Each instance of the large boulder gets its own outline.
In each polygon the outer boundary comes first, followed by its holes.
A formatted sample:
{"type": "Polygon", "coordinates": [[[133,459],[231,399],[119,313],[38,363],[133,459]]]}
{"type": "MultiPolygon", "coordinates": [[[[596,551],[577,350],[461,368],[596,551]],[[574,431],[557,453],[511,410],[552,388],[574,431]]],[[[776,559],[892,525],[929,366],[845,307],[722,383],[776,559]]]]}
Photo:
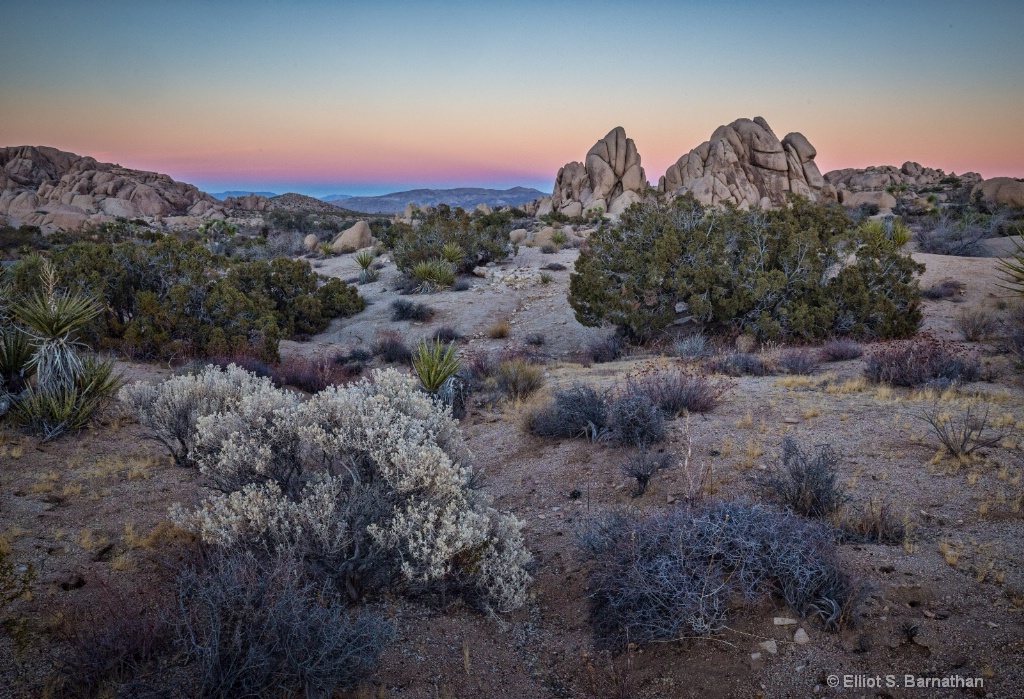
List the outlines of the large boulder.
{"type": "Polygon", "coordinates": [[[336,254],[340,254],[350,252],[375,245],[376,241],[373,237],[369,224],[365,220],[360,220],[350,228],[340,233],[332,243],[332,249],[336,254]]]}
{"type": "Polygon", "coordinates": [[[261,195],[251,194],[238,197],[229,197],[225,198],[222,204],[225,209],[234,209],[246,211],[254,211],[263,212],[272,210],[272,204],[269,198],[261,195]]]}
{"type": "Polygon", "coordinates": [[[658,192],[672,196],[691,193],[703,204],[713,206],[729,203],[743,209],[755,206],[766,208],[783,206],[790,191],[815,201],[836,199],[834,189],[824,179],[814,161],[816,150],[801,133],[790,133],[780,141],[764,119],[757,116],[754,120],[740,119],[716,129],[710,139],[679,158],[659,180],[658,192]]]}
{"type": "Polygon", "coordinates": [[[864,204],[876,205],[884,211],[901,204],[911,210],[928,210],[932,205],[927,196],[935,194],[938,201],[946,199],[954,191],[972,187],[981,181],[981,176],[973,171],[958,176],[954,174],[947,175],[943,170],[923,166],[917,162],[907,161],[899,167],[891,165],[871,166],[864,168],[847,168],[828,172],[824,176],[826,181],[836,188],[839,201],[847,208],[856,208],[864,204]]]}
{"type": "Polygon", "coordinates": [[[997,177],[980,182],[973,187],[971,194],[972,200],[979,198],[987,204],[1020,208],[1024,208],[1024,180],[1008,177],[997,177]]]}
{"type": "Polygon", "coordinates": [[[168,175],[131,169],[47,147],[15,146],[0,149],[0,214],[22,224],[39,225],[45,230],[70,229],[89,223],[108,221],[116,218],[201,216],[206,217],[223,208],[215,199],[191,185],[173,180],[168,175]]]}
{"type": "MultiPolygon", "coordinates": [[[[641,198],[648,185],[634,141],[626,137],[623,127],[616,127],[594,145],[587,154],[584,162],[573,161],[559,169],[550,203],[551,209],[571,217],[579,216],[588,211],[611,211],[613,203],[627,192],[641,198]]],[[[538,212],[547,207],[539,204],[538,212]]]]}

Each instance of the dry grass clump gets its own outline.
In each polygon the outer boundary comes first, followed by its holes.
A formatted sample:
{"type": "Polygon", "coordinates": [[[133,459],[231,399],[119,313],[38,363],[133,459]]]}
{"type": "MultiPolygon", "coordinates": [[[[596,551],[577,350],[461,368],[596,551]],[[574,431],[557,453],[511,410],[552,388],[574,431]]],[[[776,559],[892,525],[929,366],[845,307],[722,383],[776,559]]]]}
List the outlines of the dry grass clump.
{"type": "Polygon", "coordinates": [[[770,368],[762,358],[755,354],[742,352],[732,352],[712,360],[708,365],[711,371],[733,377],[748,376],[763,376],[771,373],[770,368]]]}
{"type": "Polygon", "coordinates": [[[947,280],[921,290],[921,296],[931,300],[937,300],[953,298],[955,299],[964,293],[965,286],[962,282],[954,280],[947,280]]]}
{"type": "Polygon", "coordinates": [[[845,515],[839,525],[844,539],[861,543],[873,543],[891,545],[903,544],[908,540],[909,529],[905,516],[898,512],[890,501],[872,501],[862,508],[857,508],[845,515]]]}
{"type": "Polygon", "coordinates": [[[488,336],[493,339],[504,339],[509,337],[511,333],[511,326],[508,320],[502,320],[493,324],[487,331],[488,336]]]}
{"type": "Polygon", "coordinates": [[[590,341],[587,345],[585,353],[588,358],[594,363],[605,363],[614,361],[621,357],[625,348],[622,339],[617,335],[612,334],[590,341]]]}
{"type": "Polygon", "coordinates": [[[991,447],[1000,443],[1005,435],[1002,431],[987,432],[991,426],[989,422],[989,408],[985,406],[978,410],[977,406],[969,405],[961,414],[954,414],[935,405],[915,416],[930,427],[932,432],[938,439],[947,453],[957,459],[966,459],[979,449],[991,447]]]}
{"type": "Polygon", "coordinates": [[[633,498],[642,496],[646,491],[651,479],[657,471],[666,469],[670,466],[672,459],[671,455],[664,453],[658,454],[649,452],[645,447],[630,455],[621,467],[624,474],[636,481],[632,493],[633,498]]]}
{"type": "Polygon", "coordinates": [[[543,387],[545,382],[543,368],[521,358],[516,358],[499,363],[494,376],[497,389],[513,400],[521,400],[531,395],[543,387]]]}
{"type": "Polygon", "coordinates": [[[670,419],[687,413],[706,413],[712,411],[720,404],[725,388],[721,383],[713,381],[704,375],[679,369],[662,371],[644,376],[636,381],[635,389],[647,394],[655,405],[670,419]]]}
{"type": "Polygon", "coordinates": [[[603,437],[608,429],[608,396],[606,392],[599,392],[591,386],[575,382],[570,388],[557,391],[549,404],[527,418],[527,430],[538,436],[552,438],[588,438],[592,443],[603,437]]]}

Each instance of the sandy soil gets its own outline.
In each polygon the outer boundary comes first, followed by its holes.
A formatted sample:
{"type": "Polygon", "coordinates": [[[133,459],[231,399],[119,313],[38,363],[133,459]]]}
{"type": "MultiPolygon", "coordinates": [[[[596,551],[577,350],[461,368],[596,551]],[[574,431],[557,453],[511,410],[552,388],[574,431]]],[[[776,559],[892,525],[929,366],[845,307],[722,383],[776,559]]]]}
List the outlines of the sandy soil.
{"type": "MultiPolygon", "coordinates": [[[[855,627],[836,635],[811,622],[800,621],[811,642],[794,643],[795,626],[775,626],[772,618],[793,615],[780,605],[736,611],[721,638],[652,646],[612,658],[595,650],[588,620],[586,570],[577,555],[574,536],[584,518],[610,507],[666,508],[683,495],[685,482],[679,460],[635,500],[619,467],[627,452],[604,444],[539,439],[524,433],[519,424],[528,405],[474,406],[462,426],[497,505],[525,520],[527,542],[538,563],[529,607],[507,617],[490,618],[457,606],[442,610],[404,602],[393,610],[398,636],[373,680],[352,697],[634,697],[1019,697],[1024,691],[1024,521],[1018,499],[1024,495],[1024,392],[1007,359],[988,345],[970,345],[997,375],[994,381],[966,385],[955,396],[875,387],[860,380],[864,358],[824,366],[808,379],[777,377],[729,379],[724,403],[712,414],[674,421],[664,448],[680,458],[689,439],[695,460],[711,461],[717,495],[760,497],[754,477],[774,462],[783,435],[793,435],[811,444],[830,443],[843,455],[840,474],[854,505],[887,501],[905,515],[914,532],[905,546],[842,545],[842,560],[865,584],[866,596],[855,627]],[[988,405],[1006,437],[971,465],[935,459],[938,444],[915,416],[939,399],[955,409],[971,401],[988,405]],[[984,677],[983,690],[830,689],[828,675],[906,675],[984,677]],[[767,653],[758,644],[775,639],[778,653],[767,653]]],[[[40,573],[30,601],[17,601],[7,616],[33,619],[41,643],[54,612],[80,613],[111,587],[134,595],[152,588],[160,552],[175,550],[160,538],[160,524],[173,502],[193,502],[199,495],[194,473],[173,467],[166,452],[127,420],[114,417],[81,435],[46,444],[8,432],[0,449],[0,532],[16,560],[33,564],[40,573]]],[[[551,284],[540,284],[539,267],[553,261],[572,266],[574,250],[548,255],[524,247],[516,258],[497,269],[498,279],[476,280],[473,290],[415,297],[440,311],[430,324],[392,323],[388,314],[398,277],[392,264],[364,292],[371,304],[365,313],[336,323],[309,343],[284,343],[283,353],[332,352],[370,343],[379,328],[399,328],[412,340],[448,324],[470,337],[466,347],[502,347],[539,331],[547,337],[547,386],[534,402],[576,379],[613,386],[632,373],[676,364],[679,360],[639,354],[615,363],[585,367],[568,360],[587,340],[603,332],[579,326],[565,300],[569,271],[553,272],[551,284]],[[509,340],[491,340],[484,333],[499,318],[514,321],[509,340]]],[[[951,300],[924,302],[924,331],[942,340],[961,341],[954,319],[963,309],[984,305],[998,311],[1001,295],[994,260],[915,255],[928,266],[921,286],[952,278],[965,283],[964,294],[951,300]]],[[[0,682],[12,696],[37,696],[48,656],[36,644],[16,660],[9,639],[0,644],[0,682]]],[[[349,255],[324,261],[319,271],[348,279],[358,270],[349,255]]],[[[132,365],[134,375],[154,379],[166,372],[132,365]]]]}

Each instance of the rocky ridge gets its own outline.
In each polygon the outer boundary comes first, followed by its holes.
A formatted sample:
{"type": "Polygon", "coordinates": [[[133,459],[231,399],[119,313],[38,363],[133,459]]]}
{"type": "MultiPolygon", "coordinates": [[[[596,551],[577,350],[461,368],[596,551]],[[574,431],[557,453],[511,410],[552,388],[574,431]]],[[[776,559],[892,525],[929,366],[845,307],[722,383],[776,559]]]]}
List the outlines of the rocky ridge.
{"type": "Polygon", "coordinates": [[[970,171],[962,175],[948,174],[941,170],[925,167],[916,162],[909,161],[898,167],[889,165],[868,167],[860,169],[850,168],[831,171],[825,174],[826,181],[836,188],[838,199],[846,208],[855,208],[865,205],[876,207],[883,213],[889,212],[898,205],[915,209],[927,209],[935,203],[947,201],[953,192],[962,188],[971,188],[982,181],[981,175],[970,171]],[[933,201],[929,201],[928,195],[934,195],[933,201]]]}
{"type": "Polygon", "coordinates": [[[48,147],[16,146],[0,148],[0,215],[5,216],[11,225],[34,225],[46,230],[73,229],[87,223],[101,223],[119,218],[149,218],[169,224],[201,222],[209,218],[223,215],[224,207],[212,197],[192,185],[176,181],[164,174],[131,169],[48,147]]]}

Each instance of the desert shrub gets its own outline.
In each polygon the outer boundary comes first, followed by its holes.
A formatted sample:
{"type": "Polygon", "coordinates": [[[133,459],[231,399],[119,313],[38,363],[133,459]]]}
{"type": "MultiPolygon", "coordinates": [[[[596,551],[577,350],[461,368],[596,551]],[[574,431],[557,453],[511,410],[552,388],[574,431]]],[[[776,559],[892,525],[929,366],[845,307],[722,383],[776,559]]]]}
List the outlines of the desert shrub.
{"type": "Polygon", "coordinates": [[[797,615],[819,618],[828,629],[837,629],[850,620],[858,597],[854,581],[843,571],[831,531],[815,522],[758,505],[712,500],[653,514],[615,512],[594,520],[580,538],[583,555],[592,562],[589,584],[592,622],[599,641],[617,647],[715,634],[725,628],[728,614],[736,605],[751,605],[778,595],[797,615]]]}
{"type": "Polygon", "coordinates": [[[202,568],[188,567],[178,577],[179,639],[194,674],[199,696],[212,697],[268,696],[284,692],[290,695],[330,696],[361,681],[375,669],[381,652],[394,636],[394,630],[386,621],[372,614],[350,612],[327,585],[304,581],[299,566],[287,558],[277,557],[265,562],[246,551],[214,553],[202,568]]]}
{"type": "Polygon", "coordinates": [[[844,540],[861,543],[894,544],[902,544],[907,538],[909,533],[906,520],[889,501],[872,501],[861,507],[857,508],[845,514],[840,523],[840,529],[844,540]]]}
{"type": "Polygon", "coordinates": [[[541,267],[542,270],[553,271],[563,271],[567,269],[566,265],[561,263],[551,262],[553,263],[548,263],[541,267]]]}
{"type": "Polygon", "coordinates": [[[436,393],[444,383],[457,374],[461,367],[461,363],[454,345],[444,343],[437,340],[431,342],[421,342],[412,356],[412,366],[424,389],[430,393],[436,393]]]}
{"type": "Polygon", "coordinates": [[[431,336],[431,340],[448,344],[460,341],[463,337],[454,327],[448,326],[442,326],[435,331],[431,336]]]}
{"type": "Polygon", "coordinates": [[[160,669],[174,653],[175,630],[172,621],[173,617],[162,600],[149,599],[144,607],[122,595],[102,592],[87,609],[74,609],[72,614],[64,614],[64,624],[58,628],[58,636],[62,642],[42,696],[55,699],[89,699],[102,696],[161,697],[157,686],[161,684],[167,690],[166,678],[161,676],[160,669]]]}
{"type": "Polygon", "coordinates": [[[779,364],[784,371],[789,374],[802,375],[807,375],[813,373],[817,368],[819,364],[819,360],[817,356],[809,350],[805,349],[787,349],[782,352],[779,358],[779,364]]]}
{"type": "MultiPolygon", "coordinates": [[[[63,278],[62,292],[84,294],[99,300],[102,313],[85,327],[85,339],[100,348],[115,349],[142,359],[246,354],[275,361],[280,337],[321,332],[332,318],[348,316],[363,310],[364,301],[353,288],[336,279],[324,280],[313,272],[308,262],[287,259],[235,261],[213,254],[200,243],[166,235],[152,244],[130,241],[116,244],[78,242],[49,252],[50,259],[63,278]]],[[[27,297],[42,289],[36,273],[41,260],[34,256],[21,260],[11,274],[17,295],[27,297]]]]}
{"type": "Polygon", "coordinates": [[[412,353],[403,341],[401,335],[396,331],[377,331],[374,346],[374,353],[388,363],[394,363],[407,364],[411,363],[412,357],[412,353]]]}
{"type": "Polygon", "coordinates": [[[860,344],[853,340],[846,338],[837,338],[827,341],[821,348],[819,356],[822,362],[830,362],[845,361],[858,358],[863,355],[863,350],[860,344]]]}
{"type": "Polygon", "coordinates": [[[978,379],[980,375],[980,365],[976,357],[960,355],[949,350],[942,344],[929,338],[921,338],[915,340],[888,344],[872,351],[868,357],[865,369],[865,376],[873,382],[890,384],[894,386],[913,387],[921,386],[933,381],[958,382],[970,382],[978,379]]]}
{"type": "Polygon", "coordinates": [[[985,218],[977,215],[960,217],[945,214],[931,227],[920,227],[915,234],[914,239],[921,251],[934,254],[964,256],[984,256],[987,252],[983,240],[991,235],[985,218]]]}
{"type": "Polygon", "coordinates": [[[525,343],[529,346],[534,347],[543,347],[546,343],[546,338],[544,334],[540,333],[529,334],[525,339],[525,343]]]}
{"type": "Polygon", "coordinates": [[[763,376],[769,373],[769,369],[761,358],[754,354],[739,352],[733,352],[717,358],[710,362],[709,366],[712,371],[732,377],[747,376],[763,376]]]}
{"type": "Polygon", "coordinates": [[[86,357],[76,373],[72,385],[54,390],[48,390],[37,385],[31,386],[23,393],[16,397],[11,409],[13,420],[44,440],[48,441],[68,432],[75,432],[84,428],[96,413],[100,411],[123,384],[120,374],[115,374],[113,362],[86,357]]]}
{"type": "Polygon", "coordinates": [[[570,388],[557,391],[551,403],[532,415],[528,421],[528,430],[537,436],[553,438],[574,438],[585,437],[594,442],[606,435],[608,427],[608,397],[590,386],[575,382],[570,388]]]}
{"type": "Polygon", "coordinates": [[[196,420],[200,473],[213,492],[196,510],[176,509],[174,521],[199,535],[205,544],[225,549],[240,548],[265,556],[290,551],[307,566],[354,598],[407,585],[409,589],[444,588],[462,593],[470,601],[502,611],[521,606],[530,577],[524,567],[530,559],[515,518],[492,509],[470,486],[474,479],[462,436],[448,409],[418,389],[416,380],[389,369],[344,387],[330,387],[305,401],[262,383],[254,383],[258,391],[242,397],[230,410],[196,420]]]}
{"type": "Polygon", "coordinates": [[[474,287],[472,283],[467,277],[463,277],[456,280],[452,286],[452,290],[457,292],[466,291],[474,287]]]}
{"type": "Polygon", "coordinates": [[[775,469],[765,474],[760,480],[761,485],[787,508],[802,516],[826,519],[836,514],[846,501],[846,497],[841,486],[837,483],[839,456],[829,445],[821,445],[813,450],[803,448],[793,437],[784,437],[779,462],[775,469]]]}
{"type": "Polygon", "coordinates": [[[233,355],[228,357],[212,357],[205,361],[193,361],[178,369],[175,373],[182,374],[197,374],[203,371],[206,366],[215,366],[225,371],[232,364],[259,377],[272,377],[274,372],[271,365],[255,357],[244,355],[233,355]]]}
{"type": "Polygon", "coordinates": [[[622,392],[611,401],[608,410],[608,421],[610,437],[617,443],[626,446],[646,446],[661,441],[665,435],[664,415],[659,407],[643,389],[635,384],[629,383],[622,392]]]}
{"type": "Polygon", "coordinates": [[[966,308],[961,310],[954,319],[955,326],[964,336],[965,340],[975,342],[982,340],[992,335],[998,327],[998,321],[994,315],[984,308],[966,308]]]}
{"type": "Polygon", "coordinates": [[[959,415],[932,405],[932,407],[922,411],[915,416],[920,421],[928,425],[949,455],[958,459],[968,457],[978,449],[991,447],[999,443],[1006,436],[999,431],[990,431],[988,406],[979,410],[974,406],[969,406],[959,415]]]}
{"type": "Polygon", "coordinates": [[[565,244],[568,240],[568,236],[564,231],[559,229],[554,232],[551,236],[551,242],[555,245],[560,246],[565,244]]]}
{"type": "Polygon", "coordinates": [[[494,339],[503,339],[509,337],[511,330],[510,323],[506,320],[502,320],[493,324],[488,330],[488,336],[494,339]]]}
{"type": "Polygon", "coordinates": [[[513,400],[518,400],[528,397],[543,387],[545,381],[543,370],[538,366],[532,364],[523,359],[511,359],[498,364],[495,374],[496,388],[513,400]]]}
{"type": "Polygon", "coordinates": [[[628,456],[626,461],[622,466],[623,474],[636,481],[631,495],[635,498],[642,496],[646,491],[651,479],[657,471],[667,469],[671,463],[672,458],[670,454],[653,454],[645,448],[641,448],[634,453],[628,456]]]}
{"type": "Polygon", "coordinates": [[[506,258],[516,253],[517,247],[508,239],[514,220],[510,212],[498,212],[472,218],[460,208],[452,209],[444,204],[427,213],[417,227],[400,223],[390,226],[395,261],[400,271],[410,273],[418,263],[436,259],[446,259],[454,267],[456,272],[470,272],[474,267],[506,258]],[[462,252],[458,260],[454,259],[454,251],[456,247],[462,252]],[[448,258],[443,257],[447,248],[448,258]]]}
{"type": "Polygon", "coordinates": [[[545,272],[542,272],[539,276],[539,282],[543,285],[550,284],[553,280],[553,276],[545,272]]]}
{"type": "Polygon", "coordinates": [[[417,321],[421,322],[430,320],[435,314],[434,309],[422,303],[416,303],[408,301],[404,299],[397,299],[392,302],[391,307],[392,311],[391,316],[391,321],[417,321]]]}
{"type": "Polygon", "coordinates": [[[271,369],[271,375],[273,382],[277,387],[290,386],[309,393],[316,393],[332,385],[344,384],[354,373],[322,357],[291,356],[284,359],[271,369]]]}
{"type": "Polygon", "coordinates": [[[353,258],[359,266],[361,270],[369,270],[375,259],[374,252],[370,249],[364,249],[356,254],[353,258]]]}
{"type": "Polygon", "coordinates": [[[442,259],[429,259],[417,263],[409,270],[412,277],[422,282],[425,290],[433,290],[451,286],[455,282],[456,270],[450,262],[442,259]]]}
{"type": "Polygon", "coordinates": [[[560,249],[556,246],[551,244],[546,244],[541,246],[540,250],[542,254],[553,254],[557,253],[560,249]]]}
{"type": "Polygon", "coordinates": [[[963,293],[965,286],[962,282],[954,280],[947,280],[937,284],[933,285],[922,290],[921,295],[926,298],[933,300],[940,300],[959,296],[963,293]]]}
{"type": "Polygon", "coordinates": [[[243,397],[266,394],[274,389],[269,378],[256,376],[232,364],[226,370],[210,367],[198,374],[174,376],[158,384],[139,382],[123,387],[117,396],[128,413],[137,419],[142,426],[148,429],[152,437],[167,446],[177,466],[196,466],[197,422],[199,418],[231,411],[243,397]]]}
{"type": "Polygon", "coordinates": [[[700,359],[706,357],[712,352],[707,338],[703,333],[698,333],[676,341],[673,345],[673,350],[676,356],[688,359],[700,359]]]}
{"type": "Polygon", "coordinates": [[[640,378],[635,385],[636,389],[645,393],[667,418],[674,418],[686,413],[708,413],[720,404],[723,391],[722,387],[701,374],[688,372],[681,369],[663,371],[640,378]]]}
{"type": "Polygon", "coordinates": [[[897,337],[912,335],[921,321],[916,277],[923,269],[885,236],[862,236],[839,205],[814,204],[794,196],[790,206],[771,211],[705,210],[691,197],[678,197],[671,205],[638,204],[622,214],[617,225],[597,230],[581,252],[570,280],[569,300],[580,323],[590,326],[613,324],[630,340],[646,341],[662,331],[684,314],[704,324],[724,324],[762,339],[817,338],[838,335],[897,337]]]}
{"type": "Polygon", "coordinates": [[[586,350],[586,354],[593,363],[605,363],[614,361],[621,357],[624,351],[624,344],[621,338],[616,335],[612,334],[595,339],[587,343],[586,350]]]}
{"type": "Polygon", "coordinates": [[[34,368],[31,362],[33,354],[33,348],[28,334],[12,324],[5,328],[0,328],[0,394],[5,393],[18,394],[28,385],[34,373],[34,368]]]}
{"type": "Polygon", "coordinates": [[[860,235],[865,238],[884,239],[889,241],[897,248],[901,247],[910,241],[912,237],[912,230],[899,218],[887,217],[883,220],[874,219],[861,222],[860,227],[860,235]]]}

